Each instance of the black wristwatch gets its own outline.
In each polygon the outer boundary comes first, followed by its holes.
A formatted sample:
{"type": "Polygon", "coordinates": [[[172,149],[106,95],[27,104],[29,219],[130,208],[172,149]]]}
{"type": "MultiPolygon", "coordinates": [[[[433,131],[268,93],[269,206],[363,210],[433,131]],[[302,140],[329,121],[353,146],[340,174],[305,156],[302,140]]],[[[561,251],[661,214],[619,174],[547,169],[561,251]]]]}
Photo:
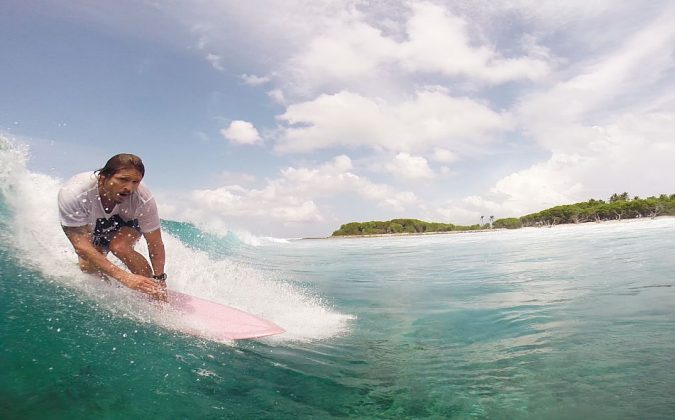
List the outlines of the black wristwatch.
{"type": "Polygon", "coordinates": [[[167,277],[167,274],[165,273],[161,273],[163,274],[155,275],[151,276],[156,280],[162,281],[166,281],[167,277]]]}

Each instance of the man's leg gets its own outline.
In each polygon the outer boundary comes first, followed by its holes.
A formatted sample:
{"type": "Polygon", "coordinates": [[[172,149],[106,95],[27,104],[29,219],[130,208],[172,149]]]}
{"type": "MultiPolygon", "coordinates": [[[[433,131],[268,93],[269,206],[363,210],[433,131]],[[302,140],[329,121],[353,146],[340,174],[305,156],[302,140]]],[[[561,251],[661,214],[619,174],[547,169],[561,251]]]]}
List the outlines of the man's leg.
{"type": "Polygon", "coordinates": [[[135,229],[128,227],[122,227],[111,240],[109,248],[112,253],[123,262],[124,262],[132,273],[147,277],[151,277],[153,272],[148,262],[144,256],[134,250],[134,246],[142,234],[135,229]]]}

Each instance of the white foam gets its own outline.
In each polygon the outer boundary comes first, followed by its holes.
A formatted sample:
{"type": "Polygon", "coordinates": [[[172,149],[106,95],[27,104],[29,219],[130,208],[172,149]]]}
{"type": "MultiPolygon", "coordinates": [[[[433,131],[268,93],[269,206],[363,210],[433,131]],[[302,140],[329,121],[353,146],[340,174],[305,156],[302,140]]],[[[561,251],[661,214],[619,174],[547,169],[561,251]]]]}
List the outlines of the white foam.
{"type": "MultiPolygon", "coordinates": [[[[181,319],[170,316],[148,304],[134,292],[124,287],[107,286],[99,279],[81,272],[77,266],[77,256],[63,233],[58,220],[56,197],[62,181],[46,175],[31,172],[26,169],[27,150],[0,135],[0,191],[12,214],[7,231],[2,234],[4,240],[14,248],[21,263],[41,271],[44,277],[80,291],[97,305],[117,314],[144,321],[150,320],[166,327],[178,327],[181,319]]],[[[265,271],[233,258],[213,260],[206,253],[187,247],[178,239],[164,232],[167,259],[166,270],[169,275],[168,285],[172,289],[239,308],[270,320],[287,330],[284,334],[266,339],[271,343],[282,343],[290,340],[305,341],[328,338],[345,332],[352,317],[331,310],[320,299],[295,285],[279,280],[279,275],[273,271],[265,271]]],[[[139,241],[138,251],[148,255],[144,241],[139,241]]]]}

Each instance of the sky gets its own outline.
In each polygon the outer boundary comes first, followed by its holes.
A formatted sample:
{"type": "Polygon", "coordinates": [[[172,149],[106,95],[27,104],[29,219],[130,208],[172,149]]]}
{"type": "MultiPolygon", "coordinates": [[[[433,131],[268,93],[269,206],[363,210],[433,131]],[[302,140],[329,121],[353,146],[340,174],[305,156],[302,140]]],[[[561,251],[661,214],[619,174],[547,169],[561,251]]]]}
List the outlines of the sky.
{"type": "Polygon", "coordinates": [[[30,147],[29,169],[64,179],[77,173],[100,168],[113,154],[127,152],[141,156],[146,166],[145,182],[155,194],[162,218],[190,222],[214,232],[246,232],[260,236],[289,237],[327,236],[346,222],[408,218],[467,225],[480,222],[480,216],[517,217],[557,205],[608,197],[617,192],[643,197],[675,191],[675,2],[664,0],[641,1],[455,0],[438,1],[226,0],[157,1],[129,0],[2,0],[0,10],[0,135],[30,147]]]}

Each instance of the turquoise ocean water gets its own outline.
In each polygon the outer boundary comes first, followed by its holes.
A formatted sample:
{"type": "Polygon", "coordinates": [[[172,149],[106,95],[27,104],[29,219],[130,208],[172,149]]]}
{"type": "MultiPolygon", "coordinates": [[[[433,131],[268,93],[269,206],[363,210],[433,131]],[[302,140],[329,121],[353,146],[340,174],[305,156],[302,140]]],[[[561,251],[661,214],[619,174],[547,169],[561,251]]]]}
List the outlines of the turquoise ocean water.
{"type": "Polygon", "coordinates": [[[675,280],[675,219],[421,237],[282,241],[208,233],[190,224],[163,221],[169,259],[170,287],[241,308],[273,320],[288,330],[287,334],[262,340],[221,343],[207,341],[177,332],[181,319],[167,318],[125,289],[106,285],[77,271],[74,256],[60,230],[53,205],[59,180],[26,171],[22,152],[6,147],[0,153],[0,418],[177,418],[417,418],[568,419],[675,418],[675,280]]]}

